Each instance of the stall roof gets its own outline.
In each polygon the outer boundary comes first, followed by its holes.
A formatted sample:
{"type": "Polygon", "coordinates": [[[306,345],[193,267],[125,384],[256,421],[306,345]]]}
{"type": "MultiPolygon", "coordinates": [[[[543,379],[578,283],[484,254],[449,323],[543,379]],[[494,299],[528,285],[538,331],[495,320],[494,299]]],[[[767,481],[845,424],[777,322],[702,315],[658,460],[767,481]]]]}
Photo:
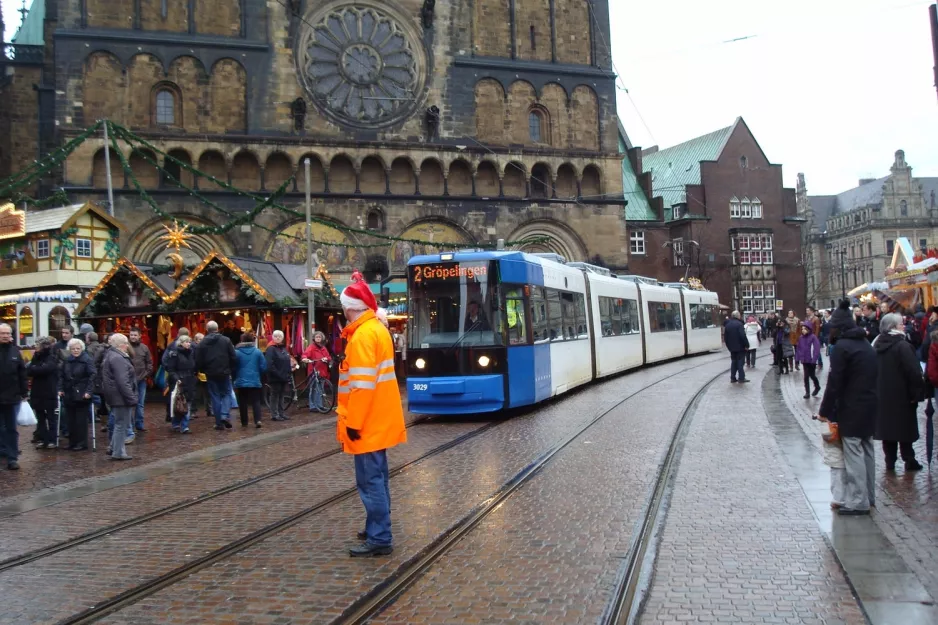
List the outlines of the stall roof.
{"type": "MultiPolygon", "coordinates": [[[[295,288],[287,278],[277,263],[232,257],[229,260],[240,268],[244,273],[248,275],[270,295],[277,301],[289,298],[297,298],[299,289],[295,288]]],[[[301,266],[304,273],[306,268],[301,266]]],[[[300,287],[304,286],[301,281],[300,287]]]]}
{"type": "Polygon", "coordinates": [[[117,231],[123,227],[118,221],[94,205],[89,202],[84,204],[78,204],[55,208],[26,211],[26,233],[29,234],[53,230],[66,229],[84,212],[92,212],[99,218],[113,226],[117,231]]]}

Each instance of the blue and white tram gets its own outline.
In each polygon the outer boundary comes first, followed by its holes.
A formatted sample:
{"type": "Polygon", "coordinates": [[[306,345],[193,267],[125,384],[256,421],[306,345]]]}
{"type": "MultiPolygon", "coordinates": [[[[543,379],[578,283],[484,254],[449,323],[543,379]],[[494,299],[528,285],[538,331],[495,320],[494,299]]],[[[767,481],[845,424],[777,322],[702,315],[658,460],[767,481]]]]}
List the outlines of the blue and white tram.
{"type": "Polygon", "coordinates": [[[652,363],[721,347],[717,294],[649,285],[616,278],[609,273],[577,263],[568,264],[520,252],[469,252],[413,257],[408,264],[409,310],[407,391],[410,411],[419,414],[466,414],[488,412],[534,404],[596,379],[652,363]]]}

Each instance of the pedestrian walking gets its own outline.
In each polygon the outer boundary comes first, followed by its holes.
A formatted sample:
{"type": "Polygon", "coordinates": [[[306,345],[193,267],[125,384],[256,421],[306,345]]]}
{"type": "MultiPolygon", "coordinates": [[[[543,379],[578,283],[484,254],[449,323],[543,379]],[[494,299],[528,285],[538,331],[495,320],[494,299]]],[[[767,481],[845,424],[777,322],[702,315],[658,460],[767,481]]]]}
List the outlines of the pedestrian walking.
{"type": "MultiPolygon", "coordinates": [[[[907,472],[922,470],[922,466],[916,459],[912,444],[919,439],[918,420],[918,403],[925,400],[925,384],[920,364],[913,347],[906,338],[902,317],[897,313],[889,313],[880,320],[878,336],[873,344],[879,363],[878,386],[878,405],[875,438],[881,441],[887,471],[894,471],[900,451],[907,472]]],[[[934,358],[938,366],[938,352],[934,358]]]]}
{"type": "Polygon", "coordinates": [[[790,342],[789,335],[788,324],[786,320],[779,318],[776,325],[774,342],[779,375],[790,373],[793,369],[794,349],[790,342]]]}
{"type": "Polygon", "coordinates": [[[52,449],[57,447],[57,432],[56,411],[58,407],[57,397],[60,361],[55,344],[55,340],[51,337],[42,337],[37,341],[35,353],[26,368],[27,377],[32,378],[29,403],[36,416],[39,434],[39,441],[36,446],[37,449],[52,449]]]}
{"type": "Polygon", "coordinates": [[[739,311],[733,311],[730,319],[728,319],[724,325],[724,330],[725,334],[724,338],[726,347],[730,353],[731,359],[731,372],[730,370],[731,383],[744,383],[748,382],[745,376],[744,364],[747,350],[749,349],[749,343],[745,329],[740,319],[740,315],[739,311]]]}
{"type": "Polygon", "coordinates": [[[134,425],[137,432],[145,432],[144,410],[147,387],[147,379],[153,375],[154,371],[153,357],[148,346],[141,342],[142,334],[140,328],[132,328],[129,333],[130,350],[129,354],[135,371],[138,395],[138,404],[135,412],[134,425]]]}
{"type": "Polygon", "coordinates": [[[208,389],[211,401],[212,411],[215,417],[215,430],[231,429],[230,415],[232,391],[231,380],[231,375],[236,363],[236,356],[234,347],[228,338],[218,333],[218,324],[214,321],[209,321],[206,325],[207,335],[200,343],[196,351],[196,359],[198,370],[206,375],[208,389]]]}
{"type": "Polygon", "coordinates": [[[61,367],[58,390],[62,401],[68,423],[69,441],[69,450],[74,451],[87,450],[88,424],[96,372],[92,358],[85,350],[85,345],[80,339],[74,338],[68,342],[69,357],[61,367]]]}
{"type": "MultiPolygon", "coordinates": [[[[176,348],[181,337],[190,335],[189,330],[184,327],[179,329],[176,339],[169,343],[163,353],[160,364],[166,371],[168,354],[176,348]]],[[[168,383],[164,392],[165,414],[165,422],[170,423],[172,420],[172,391],[174,386],[168,383]]]]}
{"type": "Polygon", "coordinates": [[[804,399],[808,399],[811,395],[817,396],[821,389],[816,373],[817,363],[820,352],[820,342],[814,332],[813,323],[809,321],[804,321],[801,328],[802,334],[796,347],[796,359],[803,366],[803,379],[805,391],[804,399]],[[814,383],[814,390],[811,394],[810,381],[814,383]]]}
{"type": "MultiPolygon", "coordinates": [[[[805,321],[810,321],[812,325],[812,331],[814,335],[818,337],[819,344],[820,346],[820,335],[823,322],[822,318],[818,313],[816,309],[811,306],[807,306],[805,321]]],[[[822,351],[819,348],[816,364],[818,369],[823,369],[822,351]]]]}
{"type": "MultiPolygon", "coordinates": [[[[198,417],[198,408],[200,405],[204,406],[208,417],[213,417],[213,413],[211,405],[211,401],[207,386],[207,378],[203,372],[197,371],[197,386],[196,401],[193,405],[190,414],[191,418],[194,419],[198,417]]],[[[199,332],[195,334],[192,343],[193,354],[195,354],[201,342],[205,335],[199,332]]]]}
{"type": "Polygon", "coordinates": [[[178,403],[170,391],[171,431],[189,434],[190,411],[196,396],[197,372],[196,368],[195,355],[192,349],[192,340],[188,333],[184,334],[180,333],[179,337],[167,349],[162,360],[167,376],[167,384],[169,389],[175,389],[179,384],[179,390],[185,399],[187,410],[183,412],[177,412],[174,407],[178,403]]]}
{"type": "Polygon", "coordinates": [[[272,334],[272,341],[267,347],[264,354],[267,367],[267,377],[270,388],[270,408],[272,421],[284,421],[288,419],[283,410],[282,399],[291,376],[293,375],[291,357],[283,343],[285,334],[279,330],[275,330],[272,334]]]}
{"type": "Polygon", "coordinates": [[[837,423],[843,446],[846,473],[844,506],[838,510],[838,514],[845,515],[869,514],[870,507],[875,504],[875,458],[873,452],[872,438],[875,433],[877,414],[878,365],[876,353],[866,339],[866,330],[858,327],[849,313],[849,304],[845,299],[832,317],[832,339],[836,345],[831,353],[829,376],[818,416],[837,423]]]}
{"type": "MultiPolygon", "coordinates": [[[[325,335],[318,331],[313,333],[313,341],[307,348],[303,354],[302,362],[307,364],[307,376],[312,375],[314,370],[318,371],[320,376],[324,379],[329,379],[329,364],[332,358],[326,346],[325,335]]],[[[322,400],[321,395],[321,386],[312,383],[310,386],[308,400],[310,412],[317,411],[322,400]]]]}
{"type": "Polygon", "coordinates": [[[18,458],[20,451],[18,445],[17,414],[21,403],[27,399],[28,387],[25,363],[18,347],[13,340],[13,331],[10,325],[3,323],[0,327],[0,384],[0,456],[5,456],[9,470],[19,470],[18,458]]]}
{"type": "Polygon", "coordinates": [[[254,333],[243,333],[241,337],[241,341],[235,349],[236,355],[234,386],[236,390],[242,427],[248,427],[248,411],[249,405],[253,410],[255,428],[262,428],[262,385],[261,378],[267,369],[267,363],[262,352],[256,347],[256,339],[254,333]]]}
{"type": "Polygon", "coordinates": [[[794,314],[793,310],[789,310],[788,314],[785,320],[787,326],[789,342],[791,346],[791,355],[788,363],[790,371],[791,370],[800,368],[800,365],[794,359],[794,349],[801,335],[800,328],[801,321],[794,314]]]}
{"type": "Polygon", "coordinates": [[[399,389],[394,371],[394,350],[390,335],[376,317],[377,303],[369,287],[356,272],[353,283],[343,291],[340,299],[348,324],[341,334],[345,348],[339,371],[337,435],[345,453],[354,455],[357,488],[366,512],[366,526],[357,536],[364,542],[348,551],[352,557],[387,555],[393,551],[390,511],[391,507],[387,450],[407,440],[399,389]]]}
{"type": "Polygon", "coordinates": [[[746,363],[749,368],[755,368],[757,347],[761,342],[761,326],[754,316],[749,316],[745,325],[745,329],[749,347],[746,352],[746,363]]]}
{"type": "Polygon", "coordinates": [[[109,338],[109,348],[105,353],[103,361],[102,387],[105,398],[115,416],[115,422],[108,452],[112,460],[123,461],[133,459],[127,453],[125,445],[126,432],[132,420],[138,401],[136,372],[129,354],[130,346],[128,338],[124,334],[116,333],[109,338]]]}

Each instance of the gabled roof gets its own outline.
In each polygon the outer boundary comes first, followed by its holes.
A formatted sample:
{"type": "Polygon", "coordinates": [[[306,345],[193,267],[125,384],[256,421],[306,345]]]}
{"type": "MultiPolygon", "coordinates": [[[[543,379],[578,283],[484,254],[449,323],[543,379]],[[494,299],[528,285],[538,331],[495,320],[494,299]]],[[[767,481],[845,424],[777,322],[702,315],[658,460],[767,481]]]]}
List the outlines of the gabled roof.
{"type": "Polygon", "coordinates": [[[46,0],[33,0],[30,8],[23,22],[12,39],[12,43],[24,45],[44,45],[44,40],[43,27],[45,16],[45,8],[46,0]]]}
{"type": "Polygon", "coordinates": [[[90,212],[120,231],[123,225],[93,204],[89,202],[84,204],[79,204],[56,208],[26,211],[26,234],[55,230],[66,229],[72,226],[78,218],[86,212],[90,212]]]}
{"type": "Polygon", "coordinates": [[[742,120],[738,118],[732,125],[668,148],[643,154],[643,171],[652,173],[652,186],[654,195],[662,197],[666,208],[686,201],[686,185],[697,185],[701,183],[701,174],[700,165],[701,161],[714,161],[718,159],[734,129],[742,120]]]}
{"type": "MultiPolygon", "coordinates": [[[[657,215],[652,208],[644,191],[638,183],[638,178],[632,167],[630,160],[627,156],[622,160],[623,190],[624,197],[627,202],[625,209],[626,221],[652,221],[657,220],[657,215]]],[[[618,126],[619,132],[619,152],[623,153],[632,148],[631,143],[620,122],[618,126]]]]}
{"type": "MultiPolygon", "coordinates": [[[[298,297],[297,290],[291,284],[279,266],[275,263],[239,258],[230,258],[231,262],[238,266],[244,273],[252,277],[257,284],[268,294],[273,297],[273,302],[298,297]]],[[[306,267],[301,267],[304,273],[306,267]]],[[[300,288],[302,289],[302,279],[300,288]]]]}
{"type": "MultiPolygon", "coordinates": [[[[815,223],[820,226],[828,219],[833,216],[846,213],[860,208],[871,207],[875,208],[882,207],[884,194],[883,188],[890,176],[886,176],[863,184],[836,195],[820,196],[809,196],[808,199],[815,214],[815,223]]],[[[913,183],[921,184],[923,199],[927,209],[933,206],[932,194],[935,194],[935,206],[938,207],[938,177],[931,177],[917,178],[913,177],[913,183]]]]}
{"type": "MultiPolygon", "coordinates": [[[[223,264],[241,280],[257,292],[259,296],[272,303],[279,299],[271,293],[250,274],[237,263],[220,252],[214,251],[209,254],[190,272],[178,284],[175,290],[164,299],[166,303],[171,304],[175,302],[195,279],[200,274],[215,260],[223,264]]],[[[239,263],[257,263],[263,265],[273,265],[262,261],[248,261],[244,259],[237,259],[239,263]]],[[[291,292],[291,296],[296,294],[291,292]]]]}
{"type": "MultiPolygon", "coordinates": [[[[133,275],[139,279],[159,297],[162,299],[168,298],[167,292],[157,284],[147,272],[125,257],[121,257],[113,266],[111,269],[85,297],[78,306],[75,312],[76,315],[85,309],[94,299],[99,293],[123,267],[130,271],[133,275]]],[[[143,267],[151,269],[148,265],[143,267]]]]}

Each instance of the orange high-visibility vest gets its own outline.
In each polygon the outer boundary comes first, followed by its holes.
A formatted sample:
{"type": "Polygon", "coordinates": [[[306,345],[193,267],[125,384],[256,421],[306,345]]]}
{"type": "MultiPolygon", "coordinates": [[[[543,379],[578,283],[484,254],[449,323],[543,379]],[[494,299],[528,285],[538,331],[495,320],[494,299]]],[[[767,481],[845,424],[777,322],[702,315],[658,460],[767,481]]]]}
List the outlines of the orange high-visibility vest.
{"type": "Polygon", "coordinates": [[[390,334],[372,311],[368,310],[343,330],[342,337],[346,341],[345,356],[339,369],[337,438],[347,454],[361,454],[390,448],[407,440],[401,398],[394,368],[394,349],[390,334]],[[346,428],[358,429],[362,437],[355,442],[348,439],[346,428]]]}

